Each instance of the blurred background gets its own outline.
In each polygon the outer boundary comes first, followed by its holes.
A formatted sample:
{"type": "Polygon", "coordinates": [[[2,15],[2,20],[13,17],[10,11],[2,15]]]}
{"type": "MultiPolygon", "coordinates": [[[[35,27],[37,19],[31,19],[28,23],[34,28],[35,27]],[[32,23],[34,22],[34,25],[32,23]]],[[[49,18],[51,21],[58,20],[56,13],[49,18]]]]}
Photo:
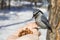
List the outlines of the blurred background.
{"type": "MultiPolygon", "coordinates": [[[[8,36],[15,32],[17,29],[25,25],[29,22],[35,22],[35,20],[36,19],[32,18],[34,13],[32,13],[36,10],[34,9],[39,9],[40,10],[44,13],[48,20],[49,16],[49,14],[48,7],[49,3],[48,0],[0,0],[0,40],[6,40],[8,36]]],[[[41,29],[39,30],[41,33],[40,40],[46,40],[47,29],[41,29]]]]}

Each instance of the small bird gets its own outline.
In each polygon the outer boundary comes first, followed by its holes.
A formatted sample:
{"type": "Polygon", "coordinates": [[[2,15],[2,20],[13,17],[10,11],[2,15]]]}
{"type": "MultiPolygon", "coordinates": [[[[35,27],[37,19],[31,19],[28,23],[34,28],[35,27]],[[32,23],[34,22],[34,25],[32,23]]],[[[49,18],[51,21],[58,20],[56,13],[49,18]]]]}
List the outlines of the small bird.
{"type": "Polygon", "coordinates": [[[52,30],[48,20],[45,16],[43,12],[41,10],[37,9],[34,13],[33,16],[35,19],[36,23],[39,27],[43,29],[47,29],[51,30],[52,33],[52,30]]]}

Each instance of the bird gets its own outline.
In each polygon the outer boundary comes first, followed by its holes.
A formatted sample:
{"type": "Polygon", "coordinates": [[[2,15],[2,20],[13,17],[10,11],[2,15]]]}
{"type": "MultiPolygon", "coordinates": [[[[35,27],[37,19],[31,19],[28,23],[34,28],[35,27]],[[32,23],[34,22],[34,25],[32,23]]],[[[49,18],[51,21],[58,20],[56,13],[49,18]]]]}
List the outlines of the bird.
{"type": "MultiPolygon", "coordinates": [[[[49,25],[49,21],[41,10],[37,9],[34,9],[36,10],[32,13],[34,13],[33,16],[35,19],[36,23],[39,27],[43,29],[47,29],[51,30],[52,33],[52,29],[50,23],[49,25]]],[[[38,27],[38,29],[39,29],[39,28],[38,27]]]]}

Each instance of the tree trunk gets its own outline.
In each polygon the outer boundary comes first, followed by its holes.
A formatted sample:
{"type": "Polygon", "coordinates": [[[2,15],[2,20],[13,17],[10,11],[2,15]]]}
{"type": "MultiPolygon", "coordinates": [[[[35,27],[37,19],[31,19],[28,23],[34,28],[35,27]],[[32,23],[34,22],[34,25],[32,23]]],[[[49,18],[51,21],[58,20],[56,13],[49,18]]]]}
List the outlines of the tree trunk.
{"type": "Polygon", "coordinates": [[[35,6],[37,6],[37,2],[35,2],[35,6]]]}
{"type": "Polygon", "coordinates": [[[5,0],[2,0],[1,3],[1,9],[3,9],[3,1],[5,0]]]}
{"type": "Polygon", "coordinates": [[[50,10],[49,8],[50,12],[49,17],[49,22],[51,26],[53,32],[48,32],[51,30],[48,30],[47,39],[48,40],[60,40],[60,0],[50,0],[50,10]]]}
{"type": "Polygon", "coordinates": [[[9,10],[10,8],[10,1],[12,0],[9,0],[9,10]]]}
{"type": "Polygon", "coordinates": [[[36,7],[37,5],[37,1],[39,0],[33,0],[35,4],[36,7]]]}
{"type": "Polygon", "coordinates": [[[60,40],[60,23],[59,23],[56,30],[57,36],[56,35],[56,40],[60,40]]]}

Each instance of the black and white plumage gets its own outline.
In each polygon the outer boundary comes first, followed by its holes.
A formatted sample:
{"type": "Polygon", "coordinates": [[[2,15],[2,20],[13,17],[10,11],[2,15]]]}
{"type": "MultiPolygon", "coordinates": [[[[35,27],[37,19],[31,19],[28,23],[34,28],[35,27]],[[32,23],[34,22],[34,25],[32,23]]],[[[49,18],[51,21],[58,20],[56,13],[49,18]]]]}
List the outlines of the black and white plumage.
{"type": "Polygon", "coordinates": [[[34,15],[33,15],[35,18],[35,20],[38,26],[40,26],[40,28],[44,29],[48,29],[52,31],[51,27],[48,20],[47,19],[42,11],[37,9],[34,13],[34,15]]]}

